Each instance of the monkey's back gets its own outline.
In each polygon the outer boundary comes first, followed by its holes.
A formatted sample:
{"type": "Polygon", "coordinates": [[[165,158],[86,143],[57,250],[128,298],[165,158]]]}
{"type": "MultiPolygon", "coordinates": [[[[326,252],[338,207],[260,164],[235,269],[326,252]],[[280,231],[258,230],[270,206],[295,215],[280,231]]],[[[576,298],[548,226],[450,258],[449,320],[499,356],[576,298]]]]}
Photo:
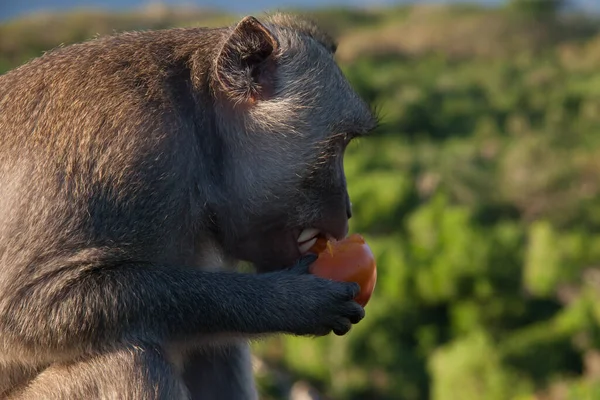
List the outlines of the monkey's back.
{"type": "Polygon", "coordinates": [[[166,31],[131,33],[103,38],[54,50],[0,77],[0,260],[4,266],[21,258],[25,264],[41,254],[67,248],[75,251],[92,243],[99,246],[115,243],[128,243],[151,256],[153,249],[177,242],[189,227],[181,219],[183,215],[190,215],[194,193],[190,193],[190,180],[194,179],[197,151],[191,93],[191,70],[205,67],[193,64],[196,47],[190,37],[203,41],[217,40],[221,32],[199,29],[175,29],[166,31]]]}

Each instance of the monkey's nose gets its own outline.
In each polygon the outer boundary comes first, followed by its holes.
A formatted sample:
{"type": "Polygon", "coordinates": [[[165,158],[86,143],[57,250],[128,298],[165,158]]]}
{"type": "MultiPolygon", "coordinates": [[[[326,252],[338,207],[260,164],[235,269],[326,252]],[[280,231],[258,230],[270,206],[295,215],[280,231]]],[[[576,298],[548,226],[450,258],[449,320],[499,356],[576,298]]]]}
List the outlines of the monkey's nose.
{"type": "Polygon", "coordinates": [[[352,203],[350,202],[348,202],[348,204],[346,208],[347,208],[347,218],[350,219],[351,219],[352,215],[352,203]]]}

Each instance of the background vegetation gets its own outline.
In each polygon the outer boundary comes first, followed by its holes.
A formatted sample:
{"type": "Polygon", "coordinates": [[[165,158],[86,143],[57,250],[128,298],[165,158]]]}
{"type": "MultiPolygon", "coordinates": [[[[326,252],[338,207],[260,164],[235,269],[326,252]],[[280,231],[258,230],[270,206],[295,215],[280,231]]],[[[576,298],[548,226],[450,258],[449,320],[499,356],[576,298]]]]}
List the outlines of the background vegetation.
{"type": "MultiPolygon", "coordinates": [[[[451,400],[456,399],[600,399],[600,26],[596,17],[559,13],[560,1],[529,0],[513,1],[495,9],[472,6],[405,6],[372,11],[333,9],[315,11],[312,15],[337,35],[341,43],[338,56],[343,69],[358,91],[382,110],[383,126],[375,136],[351,145],[346,161],[349,186],[355,208],[351,231],[363,233],[376,252],[380,277],[364,321],[345,337],[306,338],[278,337],[256,344],[257,374],[264,400],[287,399],[291,384],[300,381],[331,399],[451,400]]],[[[197,25],[215,26],[235,21],[235,16],[200,10],[172,10],[156,7],[130,14],[84,12],[30,17],[0,25],[0,72],[13,68],[48,49],[115,31],[197,25]]]]}

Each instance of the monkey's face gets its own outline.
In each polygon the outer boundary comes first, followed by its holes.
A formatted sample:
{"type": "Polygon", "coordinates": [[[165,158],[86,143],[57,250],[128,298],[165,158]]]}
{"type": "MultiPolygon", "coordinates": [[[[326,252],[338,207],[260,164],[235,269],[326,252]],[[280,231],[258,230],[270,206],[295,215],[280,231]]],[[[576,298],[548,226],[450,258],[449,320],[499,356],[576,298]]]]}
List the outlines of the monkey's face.
{"type": "Polygon", "coordinates": [[[245,18],[233,31],[216,61],[217,92],[221,93],[219,121],[220,129],[230,153],[225,155],[227,167],[222,184],[226,199],[218,209],[218,219],[223,228],[221,235],[225,251],[236,258],[253,262],[261,272],[290,266],[310,248],[319,234],[340,239],[347,234],[351,208],[343,165],[345,149],[351,140],[372,130],[376,125],[376,119],[370,109],[354,92],[334,61],[331,46],[312,37],[321,35],[313,26],[301,25],[301,32],[286,25],[291,21],[274,22],[266,26],[253,19],[245,18]]]}

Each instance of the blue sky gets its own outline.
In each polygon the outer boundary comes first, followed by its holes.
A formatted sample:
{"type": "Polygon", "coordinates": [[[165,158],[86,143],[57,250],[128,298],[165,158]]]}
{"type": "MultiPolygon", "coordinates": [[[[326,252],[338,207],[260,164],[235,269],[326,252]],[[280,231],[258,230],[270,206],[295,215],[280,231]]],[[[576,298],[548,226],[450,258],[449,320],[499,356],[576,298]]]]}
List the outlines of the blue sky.
{"type": "MultiPolygon", "coordinates": [[[[451,3],[459,0],[348,0],[224,0],[161,0],[162,4],[185,5],[194,5],[221,9],[236,13],[254,12],[281,7],[297,6],[304,7],[311,7],[336,4],[366,7],[404,2],[423,3],[451,3]]],[[[75,7],[90,7],[113,10],[136,8],[152,3],[154,0],[0,0],[0,20],[6,20],[21,15],[38,11],[55,11],[64,10],[75,7]]],[[[586,8],[599,10],[600,6],[600,0],[574,0],[577,5],[586,8]]],[[[471,0],[470,2],[486,4],[495,4],[503,2],[502,0],[471,0]]]]}

